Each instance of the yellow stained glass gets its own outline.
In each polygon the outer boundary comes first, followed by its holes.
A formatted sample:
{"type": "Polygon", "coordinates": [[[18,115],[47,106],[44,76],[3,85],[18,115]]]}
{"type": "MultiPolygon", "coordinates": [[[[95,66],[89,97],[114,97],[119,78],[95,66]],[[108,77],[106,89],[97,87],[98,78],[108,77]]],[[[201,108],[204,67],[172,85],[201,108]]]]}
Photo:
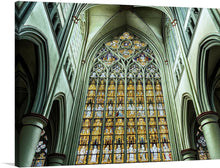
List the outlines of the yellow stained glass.
{"type": "Polygon", "coordinates": [[[147,44],[137,37],[132,35],[128,32],[124,32],[123,34],[106,43],[104,49],[100,49],[96,58],[90,74],[88,90],[84,110],[82,116],[82,121],[79,140],[78,152],[76,158],[76,164],[96,164],[101,163],[105,164],[114,163],[125,163],[143,162],[172,161],[172,155],[171,146],[168,131],[168,125],[167,121],[160,74],[153,50],[147,44]]]}

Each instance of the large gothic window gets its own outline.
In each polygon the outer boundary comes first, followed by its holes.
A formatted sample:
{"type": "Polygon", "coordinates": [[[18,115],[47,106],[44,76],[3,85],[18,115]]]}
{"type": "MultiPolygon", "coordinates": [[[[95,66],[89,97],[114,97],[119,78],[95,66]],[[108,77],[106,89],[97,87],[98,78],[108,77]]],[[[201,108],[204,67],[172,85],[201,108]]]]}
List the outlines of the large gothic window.
{"type": "Polygon", "coordinates": [[[118,163],[131,162],[172,161],[170,142],[168,132],[166,116],[159,68],[154,52],[150,49],[149,45],[127,32],[124,32],[123,34],[106,43],[98,52],[95,58],[89,79],[89,84],[85,106],[77,154],[76,164],[118,163]]]}

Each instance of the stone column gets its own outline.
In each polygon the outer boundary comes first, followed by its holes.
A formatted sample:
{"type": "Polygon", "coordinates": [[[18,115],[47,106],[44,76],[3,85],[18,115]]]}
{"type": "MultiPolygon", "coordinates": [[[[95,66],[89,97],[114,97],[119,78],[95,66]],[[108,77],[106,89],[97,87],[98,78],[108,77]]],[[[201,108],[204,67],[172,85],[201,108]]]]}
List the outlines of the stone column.
{"type": "Polygon", "coordinates": [[[19,153],[17,166],[22,167],[30,167],[32,163],[35,153],[41,134],[42,130],[47,124],[48,120],[43,116],[39,114],[36,114],[32,113],[27,115],[22,119],[23,126],[20,133],[19,140],[19,145],[18,149],[19,149],[18,153],[19,153]]]}
{"type": "Polygon", "coordinates": [[[65,156],[64,154],[57,153],[54,153],[47,155],[47,166],[62,166],[64,162],[65,156]]]}
{"type": "Polygon", "coordinates": [[[181,151],[181,154],[184,161],[195,160],[197,160],[197,150],[190,148],[186,149],[185,149],[181,151]]]}
{"type": "Polygon", "coordinates": [[[204,136],[206,141],[207,146],[210,156],[211,159],[220,159],[220,128],[218,122],[218,113],[211,111],[207,111],[209,112],[204,112],[200,114],[197,118],[198,123],[200,124],[203,131],[204,136]]]}

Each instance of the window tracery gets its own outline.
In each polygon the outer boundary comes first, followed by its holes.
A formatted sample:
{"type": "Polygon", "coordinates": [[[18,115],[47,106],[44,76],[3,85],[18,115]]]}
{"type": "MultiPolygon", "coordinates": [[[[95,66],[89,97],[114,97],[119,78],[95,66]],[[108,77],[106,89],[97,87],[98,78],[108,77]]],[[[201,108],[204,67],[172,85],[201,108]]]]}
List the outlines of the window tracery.
{"type": "Polygon", "coordinates": [[[124,32],[123,34],[106,43],[97,53],[94,62],[95,62],[90,74],[88,92],[85,107],[76,162],[76,164],[120,163],[129,162],[167,161],[171,161],[172,157],[165,110],[161,82],[161,77],[155,56],[149,45],[127,32],[124,32]]]}

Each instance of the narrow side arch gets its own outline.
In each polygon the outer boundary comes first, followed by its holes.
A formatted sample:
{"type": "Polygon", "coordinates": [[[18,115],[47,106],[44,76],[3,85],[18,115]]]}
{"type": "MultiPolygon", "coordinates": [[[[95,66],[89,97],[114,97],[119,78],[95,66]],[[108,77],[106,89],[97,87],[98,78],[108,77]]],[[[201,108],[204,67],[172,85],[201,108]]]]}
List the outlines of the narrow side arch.
{"type": "Polygon", "coordinates": [[[184,93],[182,97],[182,101],[181,108],[182,106],[181,117],[182,117],[181,119],[182,135],[184,135],[180,138],[182,138],[183,148],[185,149],[189,148],[196,149],[195,144],[195,128],[196,122],[197,124],[196,117],[195,104],[193,100],[191,95],[188,93],[184,93]]]}
{"type": "Polygon", "coordinates": [[[43,34],[43,33],[36,29],[31,26],[30,26],[21,27],[21,28],[15,32],[15,36],[16,40],[20,41],[21,40],[26,40],[31,42],[35,45],[37,46],[37,54],[36,54],[38,62],[38,78],[36,94],[33,106],[32,105],[31,113],[33,113],[42,114],[43,112],[44,106],[46,99],[48,91],[49,79],[49,58],[48,45],[46,37],[43,34]]]}
{"type": "MultiPolygon", "coordinates": [[[[211,34],[205,37],[203,41],[200,43],[199,48],[197,63],[198,64],[197,71],[197,87],[199,100],[202,112],[213,110],[211,106],[207,89],[208,86],[206,80],[207,75],[206,72],[207,65],[208,59],[208,53],[211,48],[217,46],[219,47],[220,45],[220,34],[216,33],[215,34],[211,34]]],[[[216,61],[218,61],[217,59],[216,61]]]]}
{"type": "Polygon", "coordinates": [[[54,96],[54,97],[52,105],[50,110],[48,126],[47,127],[47,131],[49,135],[50,139],[49,144],[49,152],[52,153],[62,153],[64,148],[64,141],[66,129],[65,129],[66,111],[66,101],[65,94],[63,93],[59,93],[54,96]]]}

